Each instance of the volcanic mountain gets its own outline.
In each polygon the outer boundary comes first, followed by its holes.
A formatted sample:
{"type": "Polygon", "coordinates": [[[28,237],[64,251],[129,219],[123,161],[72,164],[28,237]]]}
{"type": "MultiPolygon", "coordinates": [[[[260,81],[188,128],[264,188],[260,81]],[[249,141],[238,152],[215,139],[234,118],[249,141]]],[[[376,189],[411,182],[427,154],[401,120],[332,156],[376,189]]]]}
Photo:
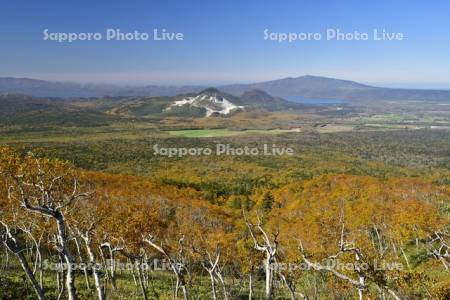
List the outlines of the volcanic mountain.
{"type": "Polygon", "coordinates": [[[198,94],[192,95],[180,96],[180,99],[176,100],[164,110],[170,112],[173,108],[179,107],[188,106],[200,108],[205,110],[206,117],[214,115],[227,115],[234,111],[245,109],[240,99],[229,95],[225,94],[218,90],[213,88],[210,88],[203,91],[198,94]]]}

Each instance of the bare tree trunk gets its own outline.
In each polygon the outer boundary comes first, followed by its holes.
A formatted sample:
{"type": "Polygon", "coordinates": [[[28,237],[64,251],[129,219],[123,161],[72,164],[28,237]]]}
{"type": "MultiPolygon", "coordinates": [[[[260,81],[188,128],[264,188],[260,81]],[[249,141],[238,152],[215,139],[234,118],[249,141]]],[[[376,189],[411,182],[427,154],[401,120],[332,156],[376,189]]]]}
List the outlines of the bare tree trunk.
{"type": "Polygon", "coordinates": [[[57,273],[57,279],[58,295],[57,300],[61,299],[64,292],[64,268],[62,267],[63,265],[63,259],[62,254],[59,254],[59,260],[61,268],[61,270],[58,270],[57,273]]]}
{"type": "Polygon", "coordinates": [[[60,271],[59,268],[56,272],[56,282],[57,290],[60,291],[60,282],[61,284],[60,277],[60,271]]]}
{"type": "Polygon", "coordinates": [[[221,273],[221,272],[216,269],[215,271],[216,275],[220,282],[222,286],[224,298],[226,300],[228,300],[228,293],[226,287],[225,282],[221,273]]]}
{"type": "MultiPolygon", "coordinates": [[[[132,276],[134,281],[135,286],[136,286],[138,285],[135,274],[134,267],[134,261],[133,263],[133,267],[131,269],[132,276]]],[[[127,260],[128,263],[130,261],[128,257],[127,260]]]]}
{"type": "Polygon", "coordinates": [[[109,270],[111,278],[111,284],[113,289],[116,290],[116,286],[115,269],[115,255],[113,250],[110,244],[108,244],[107,247],[109,252],[110,260],[109,270]]]}
{"type": "Polygon", "coordinates": [[[40,241],[38,244],[38,242],[31,233],[32,232],[27,231],[28,235],[33,242],[36,249],[35,252],[31,257],[34,257],[34,261],[33,274],[36,274],[38,267],[40,264],[41,258],[40,245],[40,241]]]}
{"type": "MultiPolygon", "coordinates": [[[[99,247],[99,251],[101,260],[104,267],[106,271],[105,270],[104,283],[105,291],[108,285],[110,275],[108,270],[107,261],[104,254],[103,249],[103,247],[99,247]]],[[[136,283],[136,280],[135,281],[136,283]]]]}
{"type": "Polygon", "coordinates": [[[358,298],[359,300],[363,300],[363,290],[359,288],[358,289],[358,298]]]}
{"type": "Polygon", "coordinates": [[[143,261],[145,269],[144,276],[145,280],[144,282],[147,289],[150,287],[151,275],[150,271],[151,271],[149,264],[149,262],[147,254],[144,254],[144,261],[143,261]]]}
{"type": "Polygon", "coordinates": [[[285,275],[280,272],[279,273],[279,274],[282,280],[286,287],[289,291],[290,292],[291,300],[296,300],[295,290],[293,285],[290,281],[289,283],[288,280],[285,275]]]}
{"type": "Polygon", "coordinates": [[[100,277],[97,269],[97,265],[96,258],[94,252],[93,252],[90,244],[90,240],[88,236],[84,236],[83,239],[85,243],[86,249],[89,259],[90,262],[92,266],[92,270],[94,279],[95,287],[97,291],[98,299],[102,300],[106,299],[106,297],[103,287],[102,288],[100,277]]]}
{"type": "Polygon", "coordinates": [[[39,282],[41,287],[43,287],[43,279],[44,275],[43,272],[42,259],[42,255],[41,255],[39,263],[39,282]]]}
{"type": "Polygon", "coordinates": [[[183,296],[184,300],[189,300],[189,294],[187,289],[185,276],[184,274],[185,266],[180,263],[175,262],[169,255],[165,249],[161,246],[157,245],[154,241],[152,236],[147,237],[149,238],[144,238],[144,242],[145,242],[162,254],[168,261],[172,270],[176,277],[177,283],[176,281],[175,296],[176,298],[178,295],[178,290],[181,286],[182,293],[183,291],[183,296]]]}
{"type": "MultiPolygon", "coordinates": [[[[79,243],[77,238],[74,238],[74,241],[76,246],[77,252],[79,259],[80,262],[83,262],[83,258],[82,257],[79,243]]],[[[90,284],[88,274],[86,266],[83,270],[84,275],[87,289],[90,290],[90,284]]]]}
{"type": "Polygon", "coordinates": [[[366,288],[365,276],[359,266],[359,262],[361,261],[361,256],[358,249],[357,251],[355,248],[355,258],[357,263],[356,264],[355,270],[358,275],[359,280],[359,284],[358,289],[359,300],[363,300],[363,293],[366,288]]]}
{"type": "Polygon", "coordinates": [[[401,247],[400,249],[403,257],[405,260],[407,266],[410,271],[411,269],[408,258],[406,255],[406,253],[405,253],[403,248],[401,247]]]}
{"type": "Polygon", "coordinates": [[[174,298],[173,298],[174,300],[178,298],[179,291],[180,281],[178,276],[176,276],[176,281],[174,293],[174,298]]]}
{"type": "Polygon", "coordinates": [[[209,274],[211,283],[212,295],[212,299],[215,300],[217,299],[216,289],[215,284],[215,280],[214,276],[213,271],[210,271],[209,274]]]}
{"type": "Polygon", "coordinates": [[[249,300],[252,300],[253,288],[252,275],[250,272],[249,277],[249,300]]]}
{"type": "Polygon", "coordinates": [[[72,255],[67,242],[66,228],[64,218],[62,214],[58,213],[56,217],[58,232],[58,238],[65,261],[67,265],[66,280],[66,284],[68,295],[68,300],[77,300],[77,296],[76,292],[74,268],[73,267],[75,262],[72,255]]]}
{"type": "Polygon", "coordinates": [[[255,226],[249,222],[244,214],[244,218],[250,234],[254,243],[255,249],[261,252],[265,253],[264,265],[265,271],[265,299],[269,300],[272,298],[273,288],[273,272],[271,264],[275,261],[277,251],[277,247],[278,243],[277,240],[278,236],[278,232],[274,234],[272,242],[269,236],[263,228],[260,218],[258,216],[258,222],[255,226]],[[253,231],[253,227],[256,227],[261,234],[263,243],[261,244],[259,243],[257,238],[253,231]]]}
{"type": "Polygon", "coordinates": [[[0,223],[5,229],[4,239],[2,239],[2,242],[6,249],[7,249],[17,257],[23,270],[30,281],[37,296],[40,300],[44,299],[44,292],[42,287],[37,281],[34,274],[29,265],[24,254],[24,248],[20,245],[15,236],[11,232],[8,225],[6,223],[0,222],[0,223]]]}
{"type": "Polygon", "coordinates": [[[6,257],[4,267],[6,269],[10,268],[9,267],[9,253],[7,249],[5,249],[5,253],[6,257]]]}
{"type": "Polygon", "coordinates": [[[41,242],[43,237],[43,233],[42,233],[39,239],[38,244],[38,250],[39,260],[38,264],[39,274],[39,281],[42,288],[43,286],[43,266],[42,264],[43,258],[40,247],[41,242]]]}
{"type": "Polygon", "coordinates": [[[401,300],[401,298],[392,290],[388,288],[387,289],[388,293],[392,295],[395,300],[401,300]]]}
{"type": "Polygon", "coordinates": [[[334,255],[335,258],[340,254],[347,252],[353,252],[355,256],[355,264],[354,272],[357,274],[358,278],[354,279],[343,273],[337,271],[333,268],[327,265],[322,265],[318,263],[313,263],[306,257],[301,239],[299,242],[300,252],[304,262],[313,269],[317,271],[325,271],[331,273],[337,277],[348,282],[356,288],[358,293],[358,299],[362,300],[364,291],[367,289],[366,280],[366,276],[363,269],[359,266],[362,259],[362,255],[360,249],[347,242],[345,242],[344,237],[344,222],[342,226],[340,245],[338,254],[334,255]]]}
{"type": "Polygon", "coordinates": [[[185,300],[189,300],[189,297],[187,289],[185,284],[184,283],[181,287],[183,294],[183,299],[185,300]]]}
{"type": "Polygon", "coordinates": [[[37,281],[25,258],[22,252],[18,251],[17,256],[21,266],[25,272],[29,280],[30,280],[38,298],[38,299],[42,300],[45,299],[44,294],[44,292],[42,288],[37,281]]]}
{"type": "Polygon", "coordinates": [[[271,265],[271,257],[269,253],[266,253],[267,256],[265,260],[265,298],[266,300],[270,300],[272,296],[273,281],[272,274],[273,276],[271,265]]]}
{"type": "Polygon", "coordinates": [[[147,294],[146,288],[145,288],[143,280],[143,276],[141,266],[141,264],[139,264],[138,269],[138,275],[139,283],[142,295],[144,300],[146,300],[148,299],[147,294]]]}

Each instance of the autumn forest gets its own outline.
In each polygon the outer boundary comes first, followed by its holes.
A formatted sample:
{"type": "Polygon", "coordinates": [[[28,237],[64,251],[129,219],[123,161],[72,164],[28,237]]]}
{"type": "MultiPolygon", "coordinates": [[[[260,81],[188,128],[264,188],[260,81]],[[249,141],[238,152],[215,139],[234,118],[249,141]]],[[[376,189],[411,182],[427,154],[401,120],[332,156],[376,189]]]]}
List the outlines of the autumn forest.
{"type": "Polygon", "coordinates": [[[18,141],[0,148],[0,229],[1,237],[0,292],[3,299],[259,299],[446,299],[450,298],[449,261],[450,223],[448,149],[448,131],[398,131],[322,133],[311,132],[229,137],[182,138],[158,136],[133,138],[107,137],[51,141],[18,141]],[[208,147],[219,142],[237,145],[275,144],[294,149],[294,156],[195,156],[170,158],[153,155],[152,144],[208,147]]]}

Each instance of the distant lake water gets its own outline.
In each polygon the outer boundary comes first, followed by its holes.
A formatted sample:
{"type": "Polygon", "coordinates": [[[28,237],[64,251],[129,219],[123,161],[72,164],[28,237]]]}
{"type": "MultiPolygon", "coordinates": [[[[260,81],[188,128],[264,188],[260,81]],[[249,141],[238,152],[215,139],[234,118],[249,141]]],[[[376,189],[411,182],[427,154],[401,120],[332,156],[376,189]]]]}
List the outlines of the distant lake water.
{"type": "Polygon", "coordinates": [[[289,101],[298,103],[307,104],[343,104],[347,103],[347,101],[339,99],[324,99],[316,98],[318,99],[309,98],[305,98],[301,96],[288,96],[283,98],[289,101]]]}

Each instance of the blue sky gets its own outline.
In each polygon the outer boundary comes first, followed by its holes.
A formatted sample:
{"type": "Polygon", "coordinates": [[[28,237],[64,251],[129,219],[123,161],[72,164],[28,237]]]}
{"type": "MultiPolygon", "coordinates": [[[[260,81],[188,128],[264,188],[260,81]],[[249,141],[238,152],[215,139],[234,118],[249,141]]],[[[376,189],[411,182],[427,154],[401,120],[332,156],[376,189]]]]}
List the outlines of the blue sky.
{"type": "Polygon", "coordinates": [[[450,1],[420,1],[416,0],[380,1],[173,1],[46,1],[0,0],[0,76],[15,76],[68,81],[137,84],[149,83],[174,84],[249,82],[310,74],[349,79],[367,83],[391,86],[432,88],[450,88],[450,1]],[[104,32],[109,28],[118,28],[125,32],[131,31],[152,32],[154,28],[184,33],[184,41],[79,41],[71,43],[61,43],[43,40],[43,31],[46,27],[51,32],[104,32]],[[372,33],[373,29],[405,33],[404,41],[305,41],[287,42],[265,41],[263,32],[266,28],[271,32],[324,32],[329,28],[350,32],[356,31],[372,33]]]}

